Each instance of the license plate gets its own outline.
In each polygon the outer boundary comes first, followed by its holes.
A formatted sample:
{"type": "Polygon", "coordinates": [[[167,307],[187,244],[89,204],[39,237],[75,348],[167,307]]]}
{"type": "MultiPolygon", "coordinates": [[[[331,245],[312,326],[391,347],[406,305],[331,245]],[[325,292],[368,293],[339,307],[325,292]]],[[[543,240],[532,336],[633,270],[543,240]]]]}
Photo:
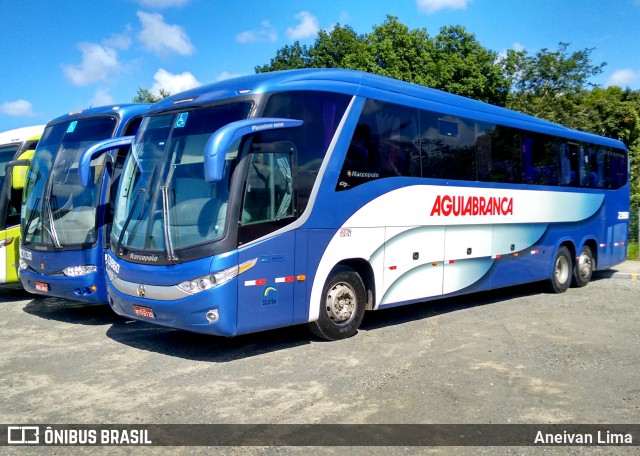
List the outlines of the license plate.
{"type": "Polygon", "coordinates": [[[49,286],[47,283],[35,281],[35,287],[37,291],[44,292],[48,292],[49,290],[49,286]]]}
{"type": "Polygon", "coordinates": [[[133,306],[134,312],[136,315],[147,318],[156,318],[152,309],[148,307],[138,306],[133,306]]]}

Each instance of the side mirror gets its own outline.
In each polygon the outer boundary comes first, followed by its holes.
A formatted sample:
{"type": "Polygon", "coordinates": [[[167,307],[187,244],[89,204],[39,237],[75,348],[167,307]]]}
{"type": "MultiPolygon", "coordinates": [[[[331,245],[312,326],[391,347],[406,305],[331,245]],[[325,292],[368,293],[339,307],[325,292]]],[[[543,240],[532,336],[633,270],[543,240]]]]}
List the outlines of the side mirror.
{"type": "Polygon", "coordinates": [[[87,187],[88,185],[91,174],[90,164],[92,160],[110,150],[125,146],[129,146],[133,143],[134,136],[124,136],[126,137],[113,138],[101,141],[94,144],[82,152],[79,161],[78,168],[80,183],[83,187],[87,187]]]}
{"type": "Polygon", "coordinates": [[[279,118],[253,118],[232,122],[214,132],[207,142],[204,153],[204,169],[205,181],[210,182],[216,182],[222,179],[224,171],[224,165],[226,152],[233,143],[239,139],[250,134],[269,130],[299,127],[304,124],[302,120],[279,118]]]}
{"type": "Polygon", "coordinates": [[[20,190],[23,189],[26,181],[26,177],[27,171],[31,161],[27,159],[22,159],[9,162],[6,166],[6,173],[11,175],[11,187],[16,190],[20,190]]]}

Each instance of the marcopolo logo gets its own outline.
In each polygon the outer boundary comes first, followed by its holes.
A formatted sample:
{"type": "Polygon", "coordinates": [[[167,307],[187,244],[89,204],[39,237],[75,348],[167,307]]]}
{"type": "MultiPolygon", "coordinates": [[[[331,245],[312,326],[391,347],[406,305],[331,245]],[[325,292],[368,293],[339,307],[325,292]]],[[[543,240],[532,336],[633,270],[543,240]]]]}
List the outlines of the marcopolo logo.
{"type": "Polygon", "coordinates": [[[151,262],[157,262],[159,258],[155,255],[151,254],[143,255],[142,254],[130,253],[128,257],[132,260],[151,262]]]}

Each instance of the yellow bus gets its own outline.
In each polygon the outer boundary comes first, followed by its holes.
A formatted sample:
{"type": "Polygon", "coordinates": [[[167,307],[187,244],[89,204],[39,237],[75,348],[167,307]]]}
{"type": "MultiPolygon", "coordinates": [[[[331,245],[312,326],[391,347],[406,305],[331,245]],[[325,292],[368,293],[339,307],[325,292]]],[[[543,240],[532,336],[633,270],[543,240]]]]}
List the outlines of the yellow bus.
{"type": "Polygon", "coordinates": [[[38,125],[10,130],[0,133],[0,284],[13,283],[18,282],[17,270],[19,261],[18,256],[20,232],[20,211],[22,199],[22,190],[28,165],[34,154],[36,146],[44,129],[44,125],[38,125]]]}

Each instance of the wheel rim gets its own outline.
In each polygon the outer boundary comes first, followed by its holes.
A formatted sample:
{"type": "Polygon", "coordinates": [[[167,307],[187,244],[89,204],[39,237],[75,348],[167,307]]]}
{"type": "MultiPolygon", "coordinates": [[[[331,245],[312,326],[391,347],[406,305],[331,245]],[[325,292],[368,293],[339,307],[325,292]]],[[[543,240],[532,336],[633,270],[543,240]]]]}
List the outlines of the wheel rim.
{"type": "Polygon", "coordinates": [[[355,317],[355,310],[357,306],[357,300],[355,291],[352,287],[345,283],[340,282],[333,286],[329,291],[326,301],[326,311],[329,319],[335,323],[347,323],[355,317]]]}
{"type": "Polygon", "coordinates": [[[591,257],[583,252],[580,256],[578,260],[578,272],[581,278],[587,278],[591,274],[592,268],[592,262],[591,257]]]}
{"type": "Polygon", "coordinates": [[[569,275],[569,262],[565,256],[559,256],[556,262],[555,269],[555,277],[558,283],[563,284],[567,282],[569,275]]]}

